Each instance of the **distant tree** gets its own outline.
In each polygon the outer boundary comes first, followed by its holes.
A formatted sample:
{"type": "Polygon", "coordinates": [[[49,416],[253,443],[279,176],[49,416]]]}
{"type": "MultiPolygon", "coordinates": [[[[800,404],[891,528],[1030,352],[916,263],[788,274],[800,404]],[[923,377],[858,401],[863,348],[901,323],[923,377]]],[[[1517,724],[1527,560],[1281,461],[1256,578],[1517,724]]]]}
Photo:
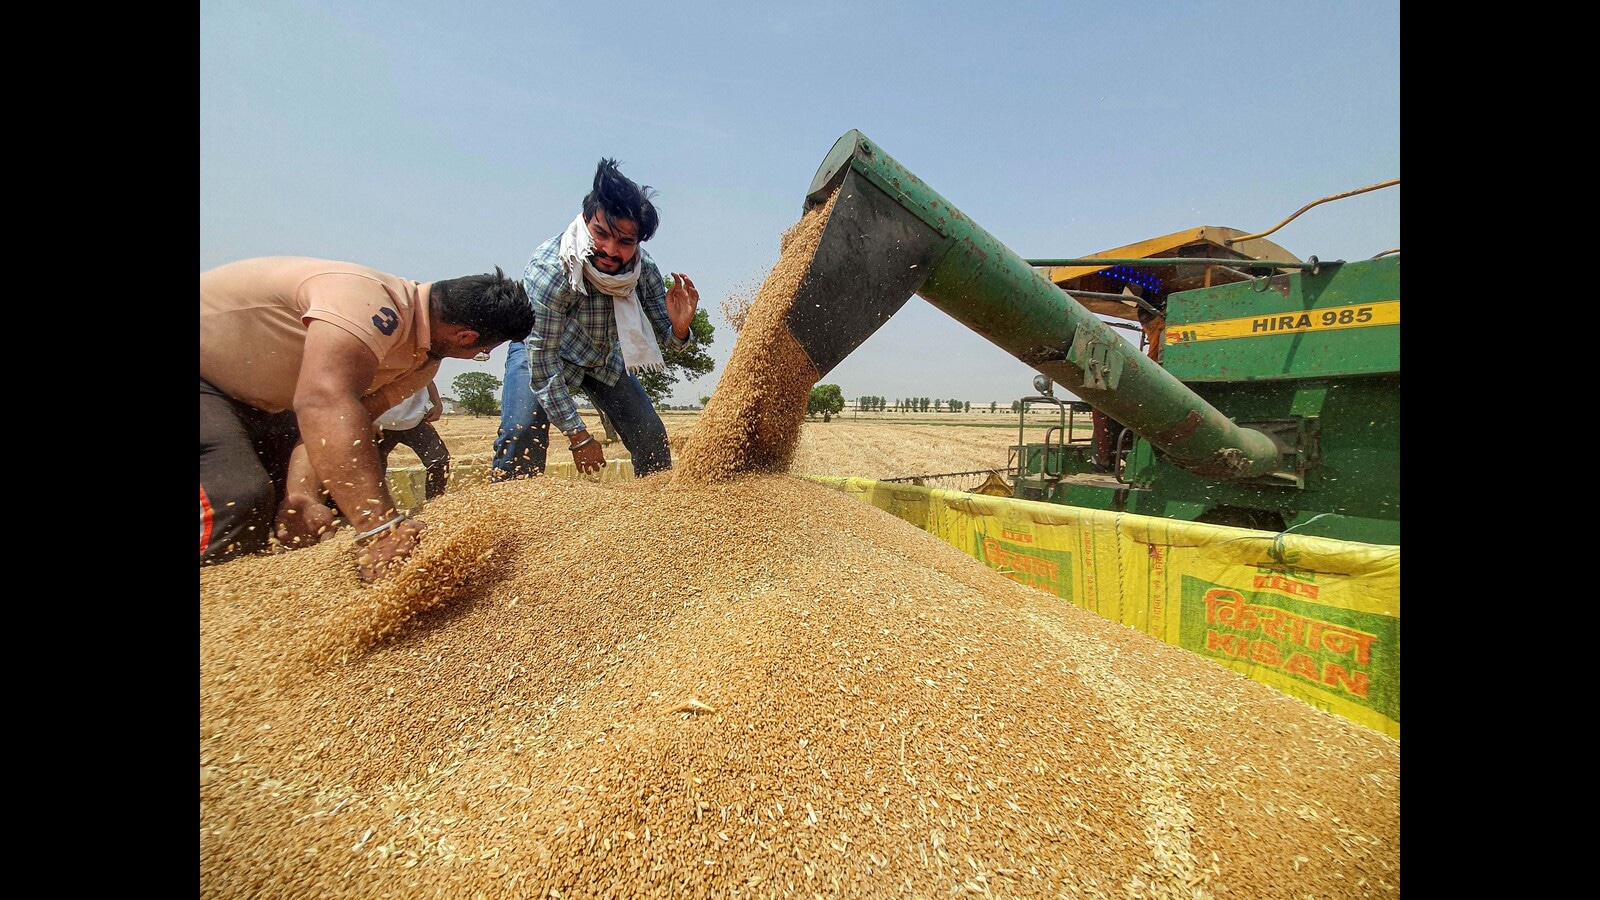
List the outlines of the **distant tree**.
{"type": "Polygon", "coordinates": [[[503,382],[489,373],[476,371],[464,373],[455,377],[451,383],[458,397],[458,402],[462,409],[475,416],[500,414],[499,392],[503,382]]]}
{"type": "Polygon", "coordinates": [[[991,414],[996,412],[997,406],[997,401],[991,401],[990,405],[988,410],[991,414]]]}
{"type": "Polygon", "coordinates": [[[845,408],[845,403],[840,387],[835,384],[822,384],[813,387],[809,396],[806,410],[808,417],[820,413],[825,423],[831,421],[831,416],[839,413],[845,408]]]}
{"type": "Polygon", "coordinates": [[[709,404],[710,396],[703,396],[699,398],[700,405],[702,409],[709,404]]]}
{"type": "MultiPolygon", "coordinates": [[[[703,348],[713,343],[715,327],[711,324],[705,309],[698,309],[690,325],[694,340],[684,350],[673,350],[661,348],[665,366],[662,370],[640,373],[639,380],[653,404],[659,407],[671,396],[681,374],[693,381],[708,373],[714,368],[715,361],[703,348]]],[[[667,283],[670,290],[671,283],[670,278],[667,283]]]]}

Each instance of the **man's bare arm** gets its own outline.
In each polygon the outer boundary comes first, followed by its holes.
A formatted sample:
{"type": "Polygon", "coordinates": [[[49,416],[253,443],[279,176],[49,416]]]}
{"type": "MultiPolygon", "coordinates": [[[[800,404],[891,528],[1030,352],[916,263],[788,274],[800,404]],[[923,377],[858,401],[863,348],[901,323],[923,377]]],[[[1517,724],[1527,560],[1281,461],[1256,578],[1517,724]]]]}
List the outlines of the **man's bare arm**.
{"type": "Polygon", "coordinates": [[[389,492],[377,446],[372,414],[361,400],[377,370],[378,360],[358,338],[334,324],[314,320],[309,327],[294,403],[302,440],[311,464],[342,513],[359,535],[368,535],[362,551],[361,576],[368,581],[380,576],[388,564],[409,555],[422,524],[401,518],[389,492]]]}
{"type": "Polygon", "coordinates": [[[358,338],[334,324],[315,320],[309,325],[300,377],[296,387],[295,406],[300,432],[312,466],[348,521],[360,532],[375,527],[394,514],[394,505],[381,471],[372,418],[361,400],[377,370],[378,360],[358,338]]]}

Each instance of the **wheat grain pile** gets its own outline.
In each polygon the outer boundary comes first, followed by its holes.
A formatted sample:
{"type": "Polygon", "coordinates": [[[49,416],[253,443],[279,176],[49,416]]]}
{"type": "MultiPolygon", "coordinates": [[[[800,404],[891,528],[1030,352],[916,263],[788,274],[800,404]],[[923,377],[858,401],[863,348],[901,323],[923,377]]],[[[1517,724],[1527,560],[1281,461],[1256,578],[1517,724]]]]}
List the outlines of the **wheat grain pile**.
{"type": "Polygon", "coordinates": [[[207,898],[1107,897],[1264,898],[1394,897],[1399,893],[1399,745],[1393,739],[1310,707],[1190,654],[1006,579],[918,528],[806,479],[751,469],[731,455],[689,480],[667,473],[623,483],[539,478],[456,490],[426,505],[420,550],[397,577],[368,588],[357,582],[349,538],[200,570],[200,895],[207,898]]]}

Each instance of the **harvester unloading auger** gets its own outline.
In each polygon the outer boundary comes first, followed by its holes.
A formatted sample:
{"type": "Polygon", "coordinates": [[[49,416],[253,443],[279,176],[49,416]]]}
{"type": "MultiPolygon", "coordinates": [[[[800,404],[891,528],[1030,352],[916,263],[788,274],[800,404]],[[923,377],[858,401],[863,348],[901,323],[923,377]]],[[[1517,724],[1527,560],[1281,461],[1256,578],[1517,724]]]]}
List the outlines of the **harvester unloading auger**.
{"type": "Polygon", "coordinates": [[[916,294],[1146,439],[1187,470],[1214,479],[1240,479],[1286,472],[1281,450],[1269,435],[1240,427],[1118,335],[1105,323],[858,132],[853,130],[836,142],[812,182],[806,208],[824,202],[836,188],[838,195],[807,278],[796,295],[788,317],[790,329],[823,377],[916,294]]]}
{"type": "Polygon", "coordinates": [[[1231,229],[1194,229],[1203,239],[1181,248],[1185,270],[1206,272],[1205,290],[1170,294],[1168,303],[1191,309],[1190,326],[1168,317],[1167,357],[1159,364],[1076,299],[1056,273],[1095,272],[1119,263],[1149,264],[1151,257],[1124,260],[1100,254],[1088,268],[1057,267],[1085,260],[1029,261],[1017,255],[856,130],[838,139],[818,169],[805,199],[807,211],[837,195],[811,266],[788,311],[787,326],[823,378],[915,294],[1074,394],[1145,442],[1137,484],[1124,479],[1116,497],[1069,492],[1062,480],[1066,445],[1017,446],[1016,496],[1172,517],[1398,544],[1398,256],[1360,263],[1300,261],[1273,244],[1231,229]],[[1328,442],[1329,419],[1379,398],[1387,409],[1391,393],[1393,422],[1381,413],[1328,442]],[[1029,459],[1048,484],[1023,489],[1029,459]],[[1215,287],[1212,271],[1230,271],[1237,284],[1215,287]],[[1198,257],[1208,246],[1225,248],[1226,258],[1198,257]],[[1231,416],[1190,385],[1229,407],[1231,416]],[[1379,435],[1391,423],[1394,437],[1379,435]]]}

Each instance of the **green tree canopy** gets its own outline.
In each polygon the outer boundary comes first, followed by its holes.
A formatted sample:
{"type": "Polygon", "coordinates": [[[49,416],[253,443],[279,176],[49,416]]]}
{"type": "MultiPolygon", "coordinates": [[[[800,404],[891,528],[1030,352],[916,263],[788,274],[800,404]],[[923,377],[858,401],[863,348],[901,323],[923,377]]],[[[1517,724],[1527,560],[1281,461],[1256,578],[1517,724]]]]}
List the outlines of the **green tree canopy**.
{"type": "Polygon", "coordinates": [[[822,414],[824,423],[830,421],[832,415],[836,415],[844,409],[845,403],[840,387],[835,384],[822,384],[812,387],[808,400],[806,412],[808,416],[822,414]]]}
{"type": "Polygon", "coordinates": [[[457,400],[461,408],[475,416],[500,414],[499,392],[502,385],[502,380],[487,373],[477,371],[464,373],[455,377],[451,383],[457,395],[457,400]]]}
{"type": "MultiPolygon", "coordinates": [[[[715,327],[711,324],[705,309],[697,309],[690,326],[693,340],[684,350],[672,350],[661,347],[665,367],[658,371],[640,373],[638,377],[642,386],[654,405],[660,407],[671,395],[681,376],[693,381],[712,371],[716,361],[703,349],[714,342],[715,327]]],[[[673,282],[669,277],[666,281],[669,291],[673,282]]]]}

